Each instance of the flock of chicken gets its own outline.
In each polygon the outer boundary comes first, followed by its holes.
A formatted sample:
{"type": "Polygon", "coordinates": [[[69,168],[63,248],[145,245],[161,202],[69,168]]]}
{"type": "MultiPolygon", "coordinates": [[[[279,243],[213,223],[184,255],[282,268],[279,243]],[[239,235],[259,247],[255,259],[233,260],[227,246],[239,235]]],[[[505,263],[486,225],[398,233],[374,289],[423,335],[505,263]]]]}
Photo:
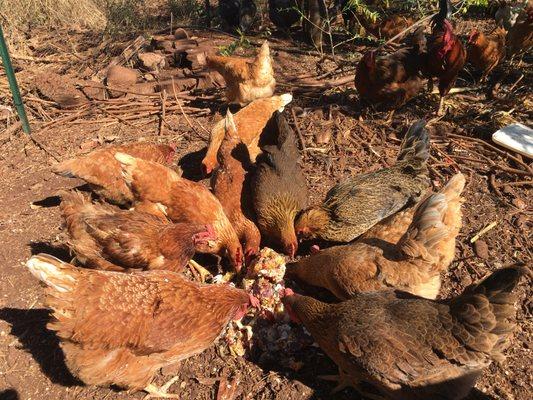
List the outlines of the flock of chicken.
{"type": "MultiPolygon", "coordinates": [[[[48,328],[57,332],[69,369],[86,384],[115,385],[132,391],[145,390],[154,396],[176,397],[150,383],[158,369],[203,351],[214,342],[231,320],[238,320],[262,303],[249,292],[227,283],[204,284],[208,271],[192,260],[196,252],[214,254],[227,260],[229,279],[242,274],[260,254],[261,245],[268,244],[294,259],[301,241],[336,245],[328,248],[311,247],[311,255],[287,265],[286,278],[329,290],[340,302],[328,304],[284,289],[285,318],[304,325],[319,345],[339,367],[338,389],[351,385],[369,398],[416,399],[460,399],[466,396],[481,373],[493,360],[501,360],[515,325],[513,289],[528,268],[517,266],[501,269],[453,299],[437,301],[442,275],[454,258],[456,237],[461,227],[461,208],[465,177],[458,172],[438,193],[431,193],[427,165],[430,143],[424,120],[415,122],[406,133],[394,166],[349,178],[332,187],[321,204],[309,206],[305,175],[302,170],[296,136],[282,112],[292,100],[291,94],[274,95],[275,79],[267,42],[253,60],[209,55],[206,65],[222,74],[227,84],[226,99],[243,107],[234,115],[228,110],[225,118],[213,127],[209,146],[202,164],[203,174],[211,174],[211,191],[201,183],[185,179],[175,167],[177,154],[172,146],[142,142],[107,147],[53,166],[56,174],[84,179],[101,202],[77,191],[62,192],[61,212],[69,235],[68,244],[82,268],[43,254],[32,257],[27,263],[28,270],[47,285],[47,303],[55,316],[48,328]],[[188,264],[202,282],[187,279],[182,273],[188,264]],[[370,383],[381,395],[365,392],[361,383],[370,383]]],[[[392,95],[398,104],[412,97],[408,81],[389,83],[411,67],[390,62],[416,50],[421,55],[423,34],[419,30],[411,47],[376,61],[374,52],[367,53],[357,68],[356,85],[362,97],[383,100],[392,95]],[[362,83],[365,79],[380,85],[378,90],[362,83]]],[[[441,2],[441,11],[433,20],[433,30],[424,56],[440,60],[439,69],[452,68],[454,76],[427,73],[438,78],[442,96],[455,79],[458,71],[453,57],[464,53],[447,19],[447,2],[441,2]]],[[[426,62],[426,67],[437,67],[437,62],[426,62]]]]}

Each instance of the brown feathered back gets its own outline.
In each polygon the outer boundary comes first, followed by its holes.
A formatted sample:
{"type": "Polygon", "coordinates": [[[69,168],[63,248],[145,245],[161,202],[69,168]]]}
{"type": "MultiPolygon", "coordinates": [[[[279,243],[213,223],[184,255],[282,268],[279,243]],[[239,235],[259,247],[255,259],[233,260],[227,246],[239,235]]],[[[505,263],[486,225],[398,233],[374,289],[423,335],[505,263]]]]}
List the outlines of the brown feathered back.
{"type": "Polygon", "coordinates": [[[434,301],[420,298],[401,292],[389,290],[357,294],[353,299],[337,304],[325,304],[309,297],[294,295],[285,297],[283,301],[293,318],[302,322],[323,350],[353,382],[359,382],[362,375],[366,382],[373,384],[384,396],[396,400],[423,400],[432,399],[455,400],[464,399],[475,384],[475,380],[492,361],[501,359],[503,350],[509,343],[509,337],[515,325],[514,297],[511,293],[526,270],[520,267],[511,267],[498,270],[485,280],[469,289],[459,296],[447,301],[434,301]]]}
{"type": "Polygon", "coordinates": [[[299,163],[300,157],[296,142],[296,136],[281,113],[277,112],[273,117],[276,121],[274,126],[276,130],[272,135],[279,140],[277,144],[263,147],[263,154],[257,159],[257,166],[253,183],[253,200],[259,228],[264,238],[270,240],[274,244],[281,247],[286,254],[294,255],[297,249],[298,244],[294,228],[294,220],[298,212],[306,206],[308,200],[306,180],[299,163]]]}
{"type": "Polygon", "coordinates": [[[200,224],[182,223],[171,223],[150,214],[133,210],[122,210],[99,204],[95,204],[78,192],[63,192],[60,209],[70,236],[69,245],[79,261],[90,267],[108,270],[143,269],[160,269],[180,271],[195,254],[195,242],[202,243],[216,239],[209,227],[200,224]]]}
{"type": "Polygon", "coordinates": [[[92,190],[100,196],[113,203],[120,205],[128,205],[134,200],[133,195],[123,179],[121,172],[120,164],[114,157],[115,153],[120,152],[125,153],[138,158],[171,166],[174,160],[175,150],[172,146],[142,142],[137,142],[115,146],[111,146],[96,150],[84,156],[71,159],[62,162],[54,166],[52,170],[55,173],[62,176],[79,178],[84,180],[91,186],[92,190]]]}
{"type": "Polygon", "coordinates": [[[57,332],[69,369],[85,383],[106,386],[112,384],[133,390],[140,390],[148,385],[159,368],[175,363],[201,352],[212,344],[230,320],[245,311],[250,301],[247,292],[225,285],[214,285],[202,286],[186,280],[182,275],[167,271],[155,271],[127,274],[77,268],[48,255],[36,255],[26,263],[32,274],[48,285],[46,303],[53,311],[54,320],[47,327],[57,332]]]}
{"type": "Polygon", "coordinates": [[[191,181],[181,177],[169,169],[159,164],[135,158],[122,153],[118,153],[114,156],[119,160],[126,181],[134,194],[136,201],[156,203],[160,203],[166,208],[168,217],[174,222],[185,222],[212,225],[217,236],[216,241],[207,246],[201,246],[198,250],[203,252],[227,254],[235,270],[241,270],[243,252],[237,236],[218,199],[201,183],[191,181]]]}

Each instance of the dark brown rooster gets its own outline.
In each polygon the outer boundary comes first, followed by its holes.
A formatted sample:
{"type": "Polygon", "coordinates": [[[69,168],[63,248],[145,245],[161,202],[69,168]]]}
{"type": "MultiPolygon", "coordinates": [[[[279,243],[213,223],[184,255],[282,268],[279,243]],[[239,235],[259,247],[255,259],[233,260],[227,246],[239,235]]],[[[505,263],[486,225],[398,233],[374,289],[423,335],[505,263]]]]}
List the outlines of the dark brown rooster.
{"type": "Polygon", "coordinates": [[[424,80],[420,73],[420,58],[425,49],[425,37],[422,29],[418,29],[411,37],[409,45],[391,54],[377,58],[375,50],[367,52],[357,66],[355,78],[355,86],[362,100],[374,105],[395,108],[404,104],[420,92],[424,84],[424,80]]]}
{"type": "Polygon", "coordinates": [[[53,310],[53,319],[47,327],[56,332],[65,356],[66,363],[72,373],[88,385],[108,386],[113,385],[133,391],[144,390],[156,397],[180,398],[154,386],[151,382],[157,371],[164,366],[175,364],[207,349],[219,336],[229,321],[241,319],[247,312],[249,306],[258,306],[258,301],[246,292],[226,284],[214,285],[201,285],[187,280],[180,274],[170,271],[150,271],[127,274],[78,268],[48,255],[43,254],[34,256],[26,264],[31,273],[48,286],[46,305],[53,310]]]}
{"type": "MultiPolygon", "coordinates": [[[[366,396],[361,387],[361,383],[368,382],[387,398],[395,400],[459,400],[466,397],[483,371],[494,361],[502,361],[515,325],[515,297],[512,293],[521,276],[528,271],[523,267],[509,267],[497,271],[483,281],[468,288],[460,296],[447,300],[435,301],[417,297],[404,292],[389,290],[356,294],[353,299],[337,304],[327,304],[309,297],[292,294],[288,289],[283,301],[292,320],[302,323],[325,352],[339,367],[339,389],[349,385],[353,386],[366,396]]],[[[381,397],[369,393],[368,398],[375,399],[381,397]]]]}
{"type": "Polygon", "coordinates": [[[294,220],[298,212],[307,205],[308,196],[305,177],[299,164],[300,156],[296,142],[296,136],[281,113],[275,112],[273,124],[269,124],[275,131],[272,136],[277,138],[277,145],[266,145],[262,147],[263,153],[258,157],[256,173],[253,183],[253,200],[257,218],[257,222],[263,238],[282,248],[285,254],[293,256],[297,250],[298,243],[294,228],[294,220]]]}
{"type": "Polygon", "coordinates": [[[90,267],[106,270],[123,271],[129,269],[161,269],[179,272],[183,269],[195,254],[195,247],[217,239],[212,226],[187,223],[171,223],[144,212],[117,209],[105,204],[94,204],[80,192],[62,192],[61,212],[70,236],[69,245],[76,255],[77,260],[90,267]]]}
{"type": "Polygon", "coordinates": [[[432,30],[427,42],[427,51],[426,55],[422,60],[421,68],[424,73],[430,80],[430,88],[432,88],[432,78],[438,78],[438,88],[441,99],[439,105],[438,113],[441,114],[444,109],[444,96],[449,93],[456,81],[459,73],[463,68],[466,61],[466,50],[458,37],[454,34],[452,25],[449,20],[451,15],[452,7],[449,0],[439,0],[439,12],[432,19],[431,24],[432,30]]]}

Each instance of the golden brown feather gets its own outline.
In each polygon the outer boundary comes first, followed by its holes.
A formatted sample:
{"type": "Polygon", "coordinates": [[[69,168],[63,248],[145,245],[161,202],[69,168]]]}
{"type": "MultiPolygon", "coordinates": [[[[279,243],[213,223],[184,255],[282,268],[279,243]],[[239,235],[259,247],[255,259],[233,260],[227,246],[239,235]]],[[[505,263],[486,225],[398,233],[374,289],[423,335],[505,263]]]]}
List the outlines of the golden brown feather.
{"type": "Polygon", "coordinates": [[[129,205],[134,200],[133,195],[122,177],[120,165],[114,157],[115,153],[120,152],[149,161],[160,163],[169,166],[173,165],[175,154],[175,150],[172,146],[140,142],[115,146],[111,146],[96,150],[84,156],[71,159],[61,162],[53,167],[53,172],[62,176],[79,178],[85,180],[98,195],[115,204],[122,205],[129,205]]]}
{"type": "Polygon", "coordinates": [[[229,103],[237,103],[243,105],[257,99],[269,97],[273,95],[276,83],[274,75],[268,42],[266,40],[261,47],[256,57],[251,59],[236,57],[227,57],[212,55],[207,56],[207,66],[221,74],[226,82],[226,98],[229,103]]]}
{"type": "Polygon", "coordinates": [[[245,291],[226,285],[211,285],[201,286],[185,279],[182,275],[169,271],[135,272],[131,274],[77,268],[48,255],[36,255],[27,262],[30,272],[48,286],[46,303],[53,311],[53,319],[47,327],[57,333],[68,366],[71,372],[87,384],[105,386],[114,385],[134,391],[146,388],[159,368],[178,362],[201,352],[213,343],[231,319],[239,319],[245,314],[251,299],[245,291]]]}
{"type": "Polygon", "coordinates": [[[122,153],[118,153],[114,156],[120,163],[126,182],[132,190],[136,201],[143,202],[157,203],[165,207],[168,218],[174,222],[185,222],[199,224],[207,224],[212,225],[218,239],[207,246],[197,246],[198,251],[215,254],[227,255],[234,268],[239,271],[242,265],[242,248],[236,233],[226,215],[218,199],[202,184],[185,179],[164,166],[156,163],[138,159],[122,153]]]}

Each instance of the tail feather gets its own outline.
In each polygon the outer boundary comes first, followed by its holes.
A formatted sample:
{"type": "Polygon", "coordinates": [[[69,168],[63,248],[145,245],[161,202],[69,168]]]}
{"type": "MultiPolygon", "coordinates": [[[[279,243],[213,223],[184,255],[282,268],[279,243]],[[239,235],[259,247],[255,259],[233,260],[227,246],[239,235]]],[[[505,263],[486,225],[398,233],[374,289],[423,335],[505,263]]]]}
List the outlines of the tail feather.
{"type": "Polygon", "coordinates": [[[402,142],[399,153],[397,157],[397,161],[417,161],[425,165],[425,163],[429,157],[429,134],[426,128],[426,120],[419,120],[411,125],[402,142]]]}
{"type": "Polygon", "coordinates": [[[270,57],[270,50],[269,46],[268,41],[265,40],[256,56],[255,61],[256,67],[259,69],[268,68],[270,65],[272,61],[270,57]]]}
{"type": "Polygon", "coordinates": [[[93,208],[93,205],[89,197],[76,190],[70,191],[62,191],[58,193],[61,199],[60,210],[62,215],[64,219],[66,219],[73,215],[80,214],[85,210],[89,208],[93,208]]]}
{"type": "Polygon", "coordinates": [[[461,208],[464,200],[461,196],[464,189],[466,180],[463,174],[459,173],[454,175],[441,191],[441,193],[445,195],[447,202],[447,207],[443,218],[443,222],[447,228],[450,236],[454,239],[458,234],[462,226],[462,215],[461,208]]]}
{"type": "Polygon", "coordinates": [[[450,311],[454,319],[452,333],[461,340],[466,348],[487,354],[493,359],[500,361],[504,359],[503,352],[509,343],[509,338],[515,327],[515,296],[512,292],[523,275],[531,275],[530,270],[524,266],[513,266],[498,270],[479,283],[469,287],[459,296],[450,301],[450,311]]]}
{"type": "Polygon", "coordinates": [[[44,254],[39,254],[32,257],[27,261],[26,265],[32,274],[38,279],[46,284],[57,292],[64,293],[73,291],[77,285],[77,280],[79,273],[77,268],[50,255],[44,254]]]}
{"type": "Polygon", "coordinates": [[[436,247],[442,239],[446,238],[447,232],[446,227],[442,220],[446,209],[447,204],[445,195],[441,194],[433,194],[427,198],[418,206],[411,223],[408,229],[398,243],[399,250],[405,255],[411,258],[421,258],[429,262],[433,263],[438,260],[438,253],[436,247]]]}
{"type": "Polygon", "coordinates": [[[82,159],[70,159],[64,161],[57,164],[52,167],[52,172],[60,176],[71,178],[75,178],[79,176],[80,168],[83,163],[82,159]]]}
{"type": "Polygon", "coordinates": [[[403,254],[413,258],[420,257],[434,263],[438,270],[446,269],[453,259],[455,250],[455,239],[461,227],[461,207],[463,200],[461,196],[465,183],[465,176],[459,173],[452,177],[445,187],[437,194],[431,195],[420,203],[416,210],[411,223],[407,231],[397,244],[403,254]]]}

